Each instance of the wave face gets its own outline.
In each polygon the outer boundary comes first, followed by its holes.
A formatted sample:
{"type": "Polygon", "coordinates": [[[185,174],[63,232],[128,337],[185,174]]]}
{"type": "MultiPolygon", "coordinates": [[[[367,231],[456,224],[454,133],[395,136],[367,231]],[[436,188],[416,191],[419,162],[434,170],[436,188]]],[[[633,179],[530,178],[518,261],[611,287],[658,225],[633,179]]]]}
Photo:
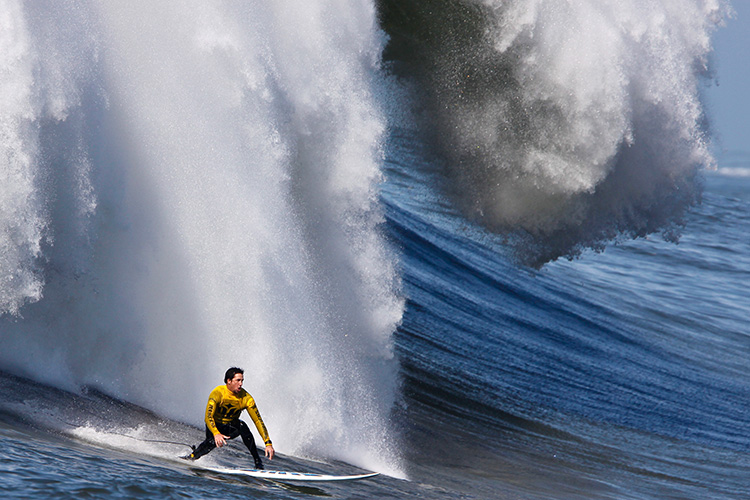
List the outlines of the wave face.
{"type": "Polygon", "coordinates": [[[276,445],[286,452],[335,457],[380,470],[397,470],[399,461],[383,441],[394,395],[396,371],[390,337],[403,312],[393,257],[379,230],[383,220],[378,201],[380,146],[385,123],[377,96],[383,84],[378,66],[384,40],[372,6],[364,2],[299,2],[183,3],[178,10],[162,1],[100,1],[4,2],[0,16],[0,113],[2,186],[0,192],[0,305],[0,367],[66,388],[86,384],[168,416],[200,424],[207,394],[232,364],[246,368],[246,387],[255,396],[276,445]]]}
{"type": "Polygon", "coordinates": [[[421,181],[422,144],[407,130],[390,140],[388,181],[383,191],[390,228],[402,251],[404,291],[408,297],[406,312],[396,338],[404,379],[404,420],[408,422],[407,462],[427,477],[462,476],[461,492],[477,488],[476,498],[609,498],[613,499],[706,498],[740,499],[748,489],[750,438],[740,430],[750,426],[747,402],[750,395],[750,369],[746,362],[748,342],[746,284],[750,274],[750,248],[746,236],[750,223],[750,179],[735,170],[706,175],[704,203],[689,212],[687,229],[678,247],[657,237],[625,242],[581,260],[552,262],[539,271],[518,268],[501,255],[504,242],[464,219],[421,181]]]}
{"type": "Polygon", "coordinates": [[[676,241],[686,208],[700,200],[700,186],[695,174],[700,167],[712,165],[701,98],[700,81],[709,75],[710,34],[720,22],[727,6],[717,0],[666,1],[620,0],[561,2],[554,0],[510,1],[495,0],[471,1],[426,0],[408,3],[382,0],[382,20],[392,39],[386,54],[399,74],[415,78],[424,98],[425,116],[444,159],[445,189],[466,215],[493,231],[508,235],[519,261],[536,266],[559,257],[577,255],[585,248],[603,248],[604,242],[621,236],[636,237],[659,231],[676,241]]]}

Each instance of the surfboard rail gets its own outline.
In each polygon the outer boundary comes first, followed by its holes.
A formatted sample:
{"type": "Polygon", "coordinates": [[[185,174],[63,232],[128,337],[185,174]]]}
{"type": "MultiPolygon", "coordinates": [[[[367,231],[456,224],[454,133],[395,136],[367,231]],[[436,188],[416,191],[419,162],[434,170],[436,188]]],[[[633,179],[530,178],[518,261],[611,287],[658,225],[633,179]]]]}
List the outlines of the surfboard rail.
{"type": "Polygon", "coordinates": [[[334,475],[314,473],[290,471],[249,469],[240,469],[221,467],[199,467],[201,468],[223,474],[240,475],[258,478],[288,481],[303,481],[307,482],[314,481],[338,481],[357,480],[370,478],[380,474],[376,472],[352,475],[334,475]]]}

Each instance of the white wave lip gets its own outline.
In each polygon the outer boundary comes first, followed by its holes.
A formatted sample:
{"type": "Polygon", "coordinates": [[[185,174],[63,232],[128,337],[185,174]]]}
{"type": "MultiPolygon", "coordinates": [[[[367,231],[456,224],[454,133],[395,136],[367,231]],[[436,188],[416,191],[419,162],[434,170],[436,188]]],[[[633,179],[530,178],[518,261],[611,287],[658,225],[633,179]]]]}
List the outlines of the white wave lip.
{"type": "Polygon", "coordinates": [[[455,176],[470,190],[463,204],[488,226],[501,229],[521,228],[537,235],[579,226],[629,228],[636,233],[653,230],[649,221],[624,220],[623,215],[647,211],[652,220],[671,217],[673,207],[663,208],[663,214],[654,213],[659,198],[669,198],[668,185],[688,188],[681,180],[691,177],[698,168],[713,165],[701,100],[700,81],[709,74],[710,36],[727,14],[728,4],[719,0],[660,1],[644,0],[582,0],[563,2],[552,0],[510,1],[482,0],[488,16],[486,36],[498,59],[510,63],[517,90],[488,96],[452,111],[460,154],[475,160],[462,163],[455,176]],[[601,189],[608,180],[610,188],[601,189]]]}
{"type": "Polygon", "coordinates": [[[90,384],[168,416],[199,423],[207,395],[230,365],[245,366],[247,387],[255,397],[277,447],[288,452],[340,458],[370,468],[398,474],[399,460],[388,440],[388,417],[395,393],[395,366],[390,337],[403,312],[393,254],[379,232],[382,216],[378,202],[380,147],[386,124],[378,102],[380,53],[383,41],[372,5],[366,2],[304,2],[182,3],[179,9],[163,1],[64,2],[3,2],[0,20],[14,29],[3,30],[2,117],[2,170],[8,182],[0,191],[2,261],[2,367],[62,385],[90,384]],[[39,355],[52,360],[41,374],[35,368],[39,355]]]}

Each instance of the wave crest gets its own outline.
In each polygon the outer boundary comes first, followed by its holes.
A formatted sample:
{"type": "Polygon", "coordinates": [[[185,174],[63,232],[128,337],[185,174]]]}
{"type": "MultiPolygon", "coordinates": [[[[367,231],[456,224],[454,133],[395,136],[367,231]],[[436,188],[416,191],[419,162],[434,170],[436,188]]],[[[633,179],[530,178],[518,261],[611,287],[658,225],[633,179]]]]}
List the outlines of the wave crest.
{"type": "Polygon", "coordinates": [[[428,89],[427,102],[437,142],[445,155],[445,189],[465,214],[493,231],[509,234],[518,258],[534,266],[559,257],[577,255],[584,247],[597,248],[618,235],[639,236],[658,230],[676,236],[685,209],[701,198],[697,170],[712,163],[701,100],[700,81],[709,75],[710,33],[721,21],[728,7],[719,1],[602,1],[558,2],[553,0],[511,1],[486,0],[482,2],[426,1],[408,10],[383,2],[382,21],[393,36],[388,54],[400,74],[415,77],[428,89]]]}

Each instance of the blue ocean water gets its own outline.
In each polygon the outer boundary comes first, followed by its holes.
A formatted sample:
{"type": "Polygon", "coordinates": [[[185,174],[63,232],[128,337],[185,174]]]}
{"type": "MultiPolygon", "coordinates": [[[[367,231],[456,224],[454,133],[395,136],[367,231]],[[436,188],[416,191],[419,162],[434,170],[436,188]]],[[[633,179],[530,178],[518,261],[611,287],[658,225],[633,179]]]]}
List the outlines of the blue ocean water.
{"type": "Polygon", "coordinates": [[[702,103],[703,86],[710,78],[710,36],[726,13],[726,4],[700,1],[482,2],[312,2],[172,5],[161,2],[70,2],[7,2],[0,11],[0,88],[0,397],[0,493],[9,498],[278,498],[741,499],[750,491],[748,276],[750,272],[750,167],[741,160],[714,163],[702,103]],[[230,364],[242,367],[279,454],[268,468],[346,474],[373,469],[383,474],[367,481],[309,486],[230,477],[201,469],[199,464],[248,467],[251,459],[239,442],[213,452],[194,467],[176,458],[202,439],[204,399],[230,364]]]}
{"type": "Polygon", "coordinates": [[[748,372],[747,301],[748,245],[746,238],[750,184],[746,169],[724,173],[706,172],[703,203],[690,211],[685,233],[677,246],[658,237],[623,242],[579,259],[555,261],[538,271],[517,268],[503,254],[503,241],[472,226],[419,187],[423,181],[394,174],[395,181],[385,189],[394,235],[403,251],[405,284],[409,300],[398,340],[408,396],[407,412],[415,447],[413,461],[426,467],[480,476],[480,496],[535,498],[742,498],[748,489],[747,430],[748,372]],[[416,191],[405,204],[398,201],[406,190],[416,191]],[[446,440],[435,449],[436,435],[446,440]]]}

